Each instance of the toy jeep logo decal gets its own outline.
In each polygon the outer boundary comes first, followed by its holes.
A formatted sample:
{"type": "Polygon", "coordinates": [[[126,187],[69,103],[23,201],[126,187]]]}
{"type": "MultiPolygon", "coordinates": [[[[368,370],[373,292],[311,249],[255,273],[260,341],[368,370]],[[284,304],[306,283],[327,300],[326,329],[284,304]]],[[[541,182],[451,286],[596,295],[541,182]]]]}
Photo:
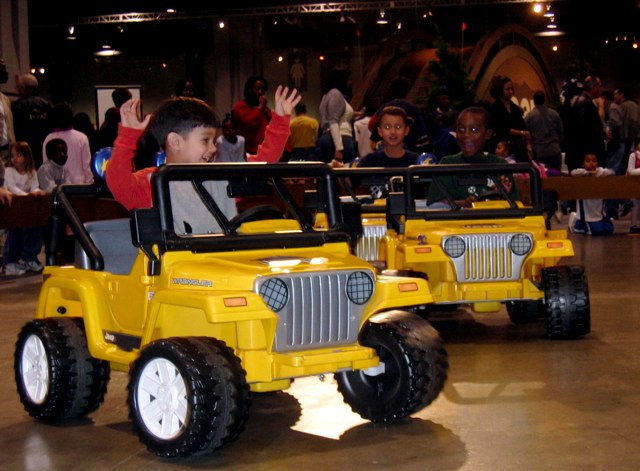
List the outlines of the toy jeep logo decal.
{"type": "Polygon", "coordinates": [[[208,287],[212,287],[213,285],[212,281],[208,280],[203,280],[184,278],[172,278],[171,281],[174,284],[191,286],[208,287]]]}

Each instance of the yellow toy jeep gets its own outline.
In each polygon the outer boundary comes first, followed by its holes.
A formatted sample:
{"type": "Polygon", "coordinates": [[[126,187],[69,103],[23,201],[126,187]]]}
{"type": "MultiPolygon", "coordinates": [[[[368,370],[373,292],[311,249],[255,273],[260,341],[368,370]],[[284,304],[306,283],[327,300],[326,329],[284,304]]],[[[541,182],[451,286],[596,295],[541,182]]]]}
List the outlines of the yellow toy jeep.
{"type": "Polygon", "coordinates": [[[427,280],[436,306],[467,304],[479,312],[495,312],[504,302],[511,320],[517,324],[544,318],[548,339],[566,339],[580,337],[590,332],[590,308],[587,282],[583,267],[559,264],[562,260],[574,255],[573,246],[565,230],[550,230],[544,211],[555,211],[556,200],[548,201],[541,188],[539,172],[528,164],[505,165],[449,165],[415,166],[404,169],[346,169],[337,171],[351,195],[342,198],[359,202],[362,206],[363,230],[355,252],[376,266],[385,274],[396,273],[408,276],[420,276],[427,280]],[[368,182],[379,199],[373,199],[367,194],[363,198],[357,185],[368,182]],[[455,201],[464,196],[474,195],[472,207],[462,207],[455,201]],[[381,188],[387,189],[382,195],[381,188]]]}
{"type": "Polygon", "coordinates": [[[131,211],[131,218],[81,223],[74,209],[71,196],[102,197],[105,189],[80,185],[62,186],[55,194],[48,259],[35,320],[27,322],[19,334],[15,352],[15,377],[21,402],[32,417],[45,421],[58,421],[86,415],[97,409],[104,398],[111,369],[129,373],[128,404],[135,431],[149,450],[163,457],[183,456],[217,449],[235,440],[244,428],[250,405],[250,393],[286,389],[295,377],[335,373],[339,390],[353,410],[373,422],[386,422],[410,415],[431,403],[443,388],[449,366],[441,338],[428,322],[405,308],[431,299],[426,281],[416,278],[379,276],[370,264],[351,254],[351,231],[344,214],[356,215],[355,224],[360,225],[360,214],[340,205],[335,174],[325,165],[198,164],[162,166],[151,180],[155,207],[131,211]],[[287,189],[286,180],[306,177],[316,182],[329,227],[320,231],[313,229],[310,216],[287,189]],[[188,232],[203,221],[178,221],[173,193],[179,191],[194,196],[189,202],[195,215],[207,210],[213,222],[205,233],[188,232]],[[78,241],[74,265],[54,266],[59,234],[67,223],[78,241]],[[241,211],[233,218],[222,209],[225,199],[241,211]]]}

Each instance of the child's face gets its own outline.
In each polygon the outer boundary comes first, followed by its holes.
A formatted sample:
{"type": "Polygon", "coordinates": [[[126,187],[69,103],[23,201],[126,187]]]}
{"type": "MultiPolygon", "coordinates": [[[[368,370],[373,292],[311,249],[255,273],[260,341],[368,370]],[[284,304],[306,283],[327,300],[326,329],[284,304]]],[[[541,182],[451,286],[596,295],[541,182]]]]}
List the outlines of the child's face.
{"type": "Polygon", "coordinates": [[[65,143],[61,143],[54,146],[53,151],[50,155],[47,155],[48,158],[60,166],[64,166],[67,161],[68,157],[67,151],[67,147],[65,143]]]}
{"type": "Polygon", "coordinates": [[[215,143],[217,132],[217,128],[199,126],[192,129],[189,133],[184,136],[174,132],[170,133],[167,139],[166,153],[167,157],[167,163],[199,163],[210,162],[213,158],[217,150],[215,143]]]}
{"type": "Polygon", "coordinates": [[[588,171],[594,171],[597,169],[598,165],[597,157],[593,154],[587,154],[584,159],[583,164],[583,168],[587,170],[588,171]]]}
{"type": "Polygon", "coordinates": [[[407,125],[403,117],[389,114],[384,114],[380,120],[378,127],[378,131],[385,145],[391,147],[396,147],[401,146],[410,129],[407,125]]]}
{"type": "Polygon", "coordinates": [[[11,165],[17,170],[22,172],[25,168],[25,157],[14,147],[11,151],[10,157],[11,161],[11,165]]]}
{"type": "Polygon", "coordinates": [[[456,129],[456,139],[463,155],[466,157],[471,157],[483,155],[486,142],[491,137],[492,133],[491,129],[486,129],[486,124],[484,118],[480,113],[470,112],[462,112],[457,120],[456,129]]]}
{"type": "Polygon", "coordinates": [[[231,138],[235,138],[236,136],[236,131],[235,126],[229,121],[227,121],[222,124],[222,132],[224,136],[228,140],[231,138]]]}
{"type": "Polygon", "coordinates": [[[495,151],[496,155],[507,158],[509,156],[509,152],[507,144],[503,141],[499,141],[496,146],[496,150],[495,151]]]}

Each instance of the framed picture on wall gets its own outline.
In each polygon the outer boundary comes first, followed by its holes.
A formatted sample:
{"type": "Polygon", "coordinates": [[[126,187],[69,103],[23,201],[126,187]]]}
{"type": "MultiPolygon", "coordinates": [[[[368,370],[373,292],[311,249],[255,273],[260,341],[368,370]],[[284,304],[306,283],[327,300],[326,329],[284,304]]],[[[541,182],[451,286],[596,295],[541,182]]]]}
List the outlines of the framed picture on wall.
{"type": "Polygon", "coordinates": [[[129,90],[133,98],[140,98],[141,92],[141,85],[95,85],[96,101],[96,126],[98,130],[105,119],[105,112],[109,109],[115,106],[113,100],[112,95],[114,91],[119,88],[125,88],[129,90]]]}
{"type": "Polygon", "coordinates": [[[296,51],[289,55],[288,61],[289,61],[289,88],[295,88],[299,91],[307,91],[307,61],[306,54],[302,52],[296,51]]]}

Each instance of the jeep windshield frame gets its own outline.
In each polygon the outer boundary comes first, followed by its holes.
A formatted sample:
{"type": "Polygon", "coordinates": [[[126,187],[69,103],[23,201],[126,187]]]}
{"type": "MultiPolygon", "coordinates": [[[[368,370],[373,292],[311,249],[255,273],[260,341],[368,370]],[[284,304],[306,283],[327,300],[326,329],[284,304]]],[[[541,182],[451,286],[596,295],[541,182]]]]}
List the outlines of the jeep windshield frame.
{"type": "Polygon", "coordinates": [[[133,244],[151,254],[151,246],[157,246],[159,252],[188,250],[194,252],[234,251],[239,250],[318,246],[332,242],[349,242],[354,238],[345,221],[339,199],[337,181],[331,169],[326,164],[288,164],[240,163],[226,164],[204,163],[200,164],[177,164],[165,165],[152,175],[151,180],[154,208],[132,210],[133,244]],[[205,204],[222,229],[220,233],[197,234],[188,236],[175,234],[170,191],[170,182],[191,182],[196,184],[214,180],[232,183],[226,190],[241,199],[252,197],[255,190],[258,194],[264,183],[268,184],[292,218],[299,223],[300,231],[243,233],[236,229],[220,208],[214,199],[210,198],[205,204]],[[321,198],[320,203],[329,220],[329,229],[319,231],[314,229],[310,216],[292,194],[289,185],[298,178],[313,182],[321,198]]]}
{"type": "Polygon", "coordinates": [[[427,220],[475,219],[498,218],[522,218],[533,215],[543,215],[544,211],[540,175],[537,169],[530,163],[518,163],[516,164],[495,164],[417,165],[404,168],[361,168],[335,169],[345,193],[350,196],[352,200],[361,203],[362,213],[386,211],[387,215],[394,218],[403,217],[407,220],[421,219],[427,220]],[[470,182],[490,179],[496,183],[496,196],[506,202],[509,206],[497,205],[474,208],[462,208],[456,204],[454,196],[441,181],[451,177],[466,179],[470,182]],[[373,204],[373,200],[356,192],[361,183],[365,186],[372,182],[376,185],[381,185],[384,181],[388,182],[387,207],[373,204]],[[426,186],[435,185],[449,203],[450,209],[426,209],[426,186]],[[500,180],[500,176],[508,176],[514,183],[518,180],[522,180],[524,175],[529,185],[518,185],[519,190],[527,188],[527,194],[516,197],[509,193],[500,180]],[[425,201],[424,205],[418,205],[419,201],[425,201]],[[408,180],[412,185],[404,185],[408,180]],[[527,204],[517,204],[525,200],[527,204]]]}

